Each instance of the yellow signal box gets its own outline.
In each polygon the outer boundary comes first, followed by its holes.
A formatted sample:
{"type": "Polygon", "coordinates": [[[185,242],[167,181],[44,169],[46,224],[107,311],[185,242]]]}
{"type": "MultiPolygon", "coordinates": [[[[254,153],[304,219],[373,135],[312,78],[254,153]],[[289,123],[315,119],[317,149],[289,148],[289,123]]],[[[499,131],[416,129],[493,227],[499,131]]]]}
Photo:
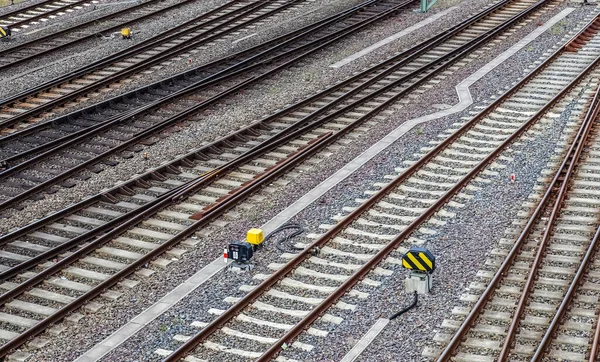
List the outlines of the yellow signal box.
{"type": "Polygon", "coordinates": [[[255,228],[251,228],[247,233],[247,242],[253,245],[259,245],[263,242],[264,238],[263,232],[261,229],[255,228]]]}

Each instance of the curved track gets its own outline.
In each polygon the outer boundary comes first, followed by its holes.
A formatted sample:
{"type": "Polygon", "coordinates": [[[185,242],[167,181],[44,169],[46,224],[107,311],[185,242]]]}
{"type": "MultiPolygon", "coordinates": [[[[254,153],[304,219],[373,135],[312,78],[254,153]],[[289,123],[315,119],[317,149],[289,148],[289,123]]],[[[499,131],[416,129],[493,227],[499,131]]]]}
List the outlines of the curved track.
{"type": "MultiPolygon", "coordinates": [[[[155,267],[166,266],[170,261],[159,257],[166,252],[176,258],[184,253],[186,247],[195,243],[189,236],[240,201],[244,200],[263,185],[272,181],[327,145],[353,132],[365,132],[362,128],[378,113],[414,87],[418,82],[407,84],[404,78],[398,76],[403,61],[389,60],[398,67],[380,69],[385,63],[375,66],[368,78],[361,74],[321,94],[304,101],[230,136],[199,149],[156,171],[149,173],[29,226],[1,238],[0,260],[3,266],[0,276],[6,281],[1,287],[7,291],[0,297],[2,321],[0,335],[6,342],[0,350],[0,355],[6,355],[29,339],[84,305],[91,312],[101,308],[100,300],[89,303],[91,299],[102,295],[104,299],[113,300],[119,298],[119,292],[106,290],[120,282],[122,287],[131,287],[136,283],[125,278],[136,271],[142,276],[151,274],[152,270],[140,267],[152,262],[155,267]],[[334,100],[323,98],[328,92],[342,90],[342,95],[334,100]],[[379,83],[383,86],[373,90],[373,85],[379,83]]],[[[78,321],[83,316],[74,312],[67,318],[71,321],[78,321]]]]}

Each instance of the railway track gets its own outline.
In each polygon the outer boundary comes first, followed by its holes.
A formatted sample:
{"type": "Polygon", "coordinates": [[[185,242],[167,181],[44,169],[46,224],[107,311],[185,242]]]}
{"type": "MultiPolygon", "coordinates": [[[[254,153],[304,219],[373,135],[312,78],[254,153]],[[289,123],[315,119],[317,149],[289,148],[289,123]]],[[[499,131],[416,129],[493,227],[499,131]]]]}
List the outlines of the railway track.
{"type": "MultiPolygon", "coordinates": [[[[0,297],[7,302],[0,313],[0,339],[7,341],[0,349],[0,356],[5,356],[33,336],[69,315],[67,322],[77,322],[83,315],[70,313],[85,305],[89,313],[101,309],[101,304],[89,300],[100,295],[106,301],[116,300],[121,294],[114,290],[106,292],[108,288],[120,282],[120,288],[133,288],[138,282],[124,278],[136,271],[139,277],[147,277],[154,272],[143,266],[165,267],[172,263],[170,259],[157,257],[166,252],[168,257],[179,257],[196,242],[192,239],[185,240],[199,228],[222,214],[232,205],[248,196],[326,144],[331,137],[331,132],[308,141],[297,138],[294,132],[284,136],[285,131],[256,127],[239,134],[236,143],[224,140],[205,147],[193,154],[196,159],[184,158],[179,168],[167,167],[162,171],[151,172],[146,182],[139,180],[131,189],[123,185],[111,194],[104,195],[104,200],[61,219],[66,224],[53,223],[42,229],[24,235],[4,247],[22,246],[20,261],[2,272],[5,292],[0,297]],[[78,238],[71,238],[114,217],[126,220],[114,227],[82,235],[78,238]],[[55,255],[54,262],[46,262],[49,255],[55,255]],[[28,265],[37,267],[25,273],[28,265]],[[225,152],[218,147],[228,147],[225,152]],[[180,247],[173,247],[183,241],[180,247]]],[[[38,339],[34,343],[39,347],[48,341],[38,339]]],[[[2,255],[9,255],[8,248],[2,255]]]]}
{"type": "MultiPolygon", "coordinates": [[[[144,106],[141,112],[136,110],[140,102],[131,101],[118,108],[126,114],[129,110],[135,111],[125,117],[120,116],[107,119],[107,114],[90,115],[84,112],[80,118],[70,118],[62,129],[47,127],[40,129],[41,137],[37,137],[43,141],[49,139],[53,142],[40,145],[33,144],[34,148],[24,148],[16,157],[20,157],[49,149],[53,151],[46,151],[47,156],[56,151],[51,148],[57,145],[62,149],[70,143],[76,146],[87,143],[86,139],[94,133],[101,137],[106,138],[107,132],[114,132],[115,124],[121,133],[124,129],[128,132],[111,138],[117,142],[103,150],[96,145],[96,150],[84,165],[81,161],[81,147],[78,147],[75,164],[80,168],[95,164],[103,152],[112,152],[130,147],[136,143],[135,139],[141,140],[144,133],[155,128],[175,125],[183,120],[187,115],[193,113],[188,110],[189,106],[199,99],[213,99],[190,109],[195,112],[204,108],[209,104],[240,88],[238,84],[229,85],[229,89],[223,92],[223,82],[219,82],[209,88],[210,93],[200,87],[212,83],[206,81],[206,73],[201,73],[200,76],[182,78],[178,85],[170,89],[175,95],[164,97],[165,92],[152,92],[153,90],[141,95],[138,91],[136,100],[140,98],[150,102],[154,99],[159,100],[157,108],[153,113],[148,114],[152,108],[144,106]],[[64,130],[73,131],[73,125],[84,124],[91,125],[90,119],[98,124],[93,127],[80,127],[81,132],[69,133],[64,130]],[[197,89],[204,90],[202,93],[192,91],[197,89]],[[192,95],[185,97],[180,97],[186,93],[192,95]],[[55,137],[50,133],[54,131],[55,137]],[[139,119],[145,116],[143,120],[139,119]]],[[[309,52],[313,52],[324,46],[329,42],[349,34],[353,31],[409,4],[410,2],[398,3],[388,2],[386,7],[377,2],[374,10],[366,19],[361,11],[356,17],[349,17],[345,19],[336,16],[323,23],[319,22],[317,27],[309,26],[307,30],[300,32],[293,42],[286,42],[276,45],[270,52],[262,51],[254,62],[249,64],[250,69],[260,68],[266,74],[276,72],[279,67],[289,65],[291,61],[283,56],[301,55],[291,60],[295,63],[309,52]],[[282,62],[274,62],[278,57],[282,58],[282,62]],[[269,69],[269,63],[273,63],[269,69]]],[[[235,75],[236,67],[240,67],[239,63],[233,67],[218,61],[207,68],[226,69],[220,72],[216,71],[211,77],[220,79],[229,72],[235,75]]],[[[11,135],[6,139],[16,151],[18,147],[15,143],[18,135],[11,135]]],[[[253,73],[242,78],[242,86],[247,79],[252,80],[257,73],[253,73]]],[[[31,134],[31,130],[27,130],[21,140],[27,140],[31,134]]],[[[10,172],[17,171],[13,166],[3,172],[5,176],[10,172]]],[[[3,159],[9,162],[16,156],[10,156],[3,159]]],[[[25,162],[36,162],[35,158],[25,162]]],[[[25,163],[18,163],[16,167],[20,167],[25,163]]],[[[55,173],[61,170],[54,168],[55,173]]],[[[239,83],[238,76],[234,78],[239,83]]]]}
{"type": "MultiPolygon", "coordinates": [[[[73,312],[85,305],[90,312],[101,308],[101,303],[91,300],[101,295],[108,301],[119,297],[117,290],[106,291],[120,281],[124,287],[136,285],[129,279],[123,280],[136,271],[142,276],[149,276],[153,271],[142,267],[151,262],[154,267],[168,266],[169,260],[159,257],[166,252],[178,258],[197,241],[187,238],[200,228],[276,178],[298,166],[299,162],[319,162],[305,159],[332,143],[356,132],[364,132],[374,116],[406,91],[404,81],[396,79],[397,83],[386,83],[390,88],[372,89],[363,97],[359,92],[371,87],[371,82],[346,92],[350,98],[331,113],[315,110],[312,100],[305,101],[281,113],[253,124],[241,131],[182,157],[175,162],[80,203],[0,239],[1,278],[6,282],[0,286],[7,291],[0,296],[3,306],[0,311],[0,335],[6,342],[0,349],[0,356],[4,356],[53,324],[65,318],[72,322],[80,319],[82,315],[73,312]],[[297,114],[296,118],[281,115],[313,104],[312,114],[297,114]],[[378,97],[379,101],[370,104],[367,111],[364,105],[378,97]],[[386,100],[380,98],[383,93],[388,95],[386,100]]],[[[36,339],[34,345],[43,346],[48,340],[36,339]]]]}
{"type": "MultiPolygon", "coordinates": [[[[542,126],[550,115],[566,107],[565,98],[581,97],[589,88],[595,89],[600,71],[600,36],[595,35],[575,52],[566,51],[567,46],[561,48],[522,81],[471,120],[450,132],[449,136],[434,147],[423,149],[424,155],[384,184],[376,184],[377,190],[367,192],[371,197],[358,206],[349,208],[350,212],[335,219],[337,224],[324,226],[327,231],[309,242],[297,244],[305,249],[298,254],[283,254],[288,263],[268,265],[272,273],[254,275],[261,284],[241,286],[240,290],[248,293],[242,298],[227,298],[225,302],[234,304],[229,310],[208,310],[209,320],[193,322],[193,326],[202,328],[195,336],[178,336],[178,341],[186,341],[175,351],[159,350],[167,362],[179,360],[187,355],[189,360],[246,360],[267,361],[278,357],[284,361],[295,361],[296,351],[313,349],[314,337],[302,339],[304,332],[315,336],[326,335],[331,326],[342,322],[335,314],[335,308],[353,309],[361,298],[368,298],[370,287],[380,285],[380,279],[391,273],[383,263],[401,264],[399,257],[409,244],[422,244],[431,230],[453,215],[451,208],[460,207],[469,194],[464,193],[471,181],[486,182],[486,176],[495,173],[488,168],[513,142],[527,140],[527,130],[542,126]]],[[[579,33],[574,40],[580,45],[585,42],[579,33]]]]}
{"type": "MultiPolygon", "coordinates": [[[[77,209],[57,214],[30,227],[2,238],[1,242],[13,256],[18,254],[19,245],[37,252],[38,260],[33,261],[35,253],[6,264],[2,273],[7,291],[0,299],[8,302],[2,312],[6,319],[3,329],[14,334],[3,334],[11,340],[6,343],[0,353],[7,353],[51,324],[63,318],[116,283],[197,230],[204,223],[228,209],[242,191],[247,196],[259,187],[260,183],[242,184],[251,180],[273,181],[259,174],[269,167],[277,173],[269,177],[276,177],[294,167],[290,160],[298,155],[305,157],[344,135],[371,118],[374,114],[367,114],[346,124],[340,133],[340,118],[311,119],[312,123],[297,126],[297,122],[283,123],[276,127],[257,124],[245,134],[210,145],[180,159],[178,168],[169,165],[160,171],[148,174],[144,180],[134,180],[129,184],[115,188],[112,194],[100,195],[101,200],[80,203],[77,209]],[[263,147],[261,155],[243,156],[261,139],[276,138],[278,143],[263,147]],[[83,233],[94,229],[103,221],[107,224],[136,206],[141,211],[108,226],[100,232],[83,233]],[[55,262],[47,263],[23,275],[23,270],[37,265],[53,255],[59,255],[55,262]],[[215,165],[225,167],[230,162],[245,162],[229,169],[215,172],[215,165]],[[53,312],[46,318],[38,314],[34,320],[31,313],[53,312]],[[47,242],[63,245],[52,248],[47,242]],[[21,318],[9,318],[12,312],[21,318]],[[26,327],[22,318],[28,318],[26,327]],[[61,300],[70,303],[57,304],[61,300]],[[66,232],[72,232],[69,239],[66,232]],[[56,278],[60,273],[64,278],[56,278]]],[[[183,253],[182,249],[171,249],[171,255],[179,256],[183,253]]],[[[98,303],[87,304],[91,310],[99,308],[98,303]]],[[[107,293],[104,298],[116,298],[119,294],[107,293]]],[[[157,265],[166,264],[165,259],[158,259],[157,265]]],[[[349,105],[343,110],[347,112],[356,107],[349,105]]],[[[139,274],[148,275],[150,271],[142,270],[139,274]]],[[[76,320],[80,317],[75,314],[70,320],[76,320]]],[[[380,104],[377,110],[386,107],[380,104]]],[[[188,239],[188,245],[195,243],[188,239]]]]}
{"type": "MultiPolygon", "coordinates": [[[[0,71],[6,71],[17,65],[33,60],[39,60],[43,56],[95,38],[106,36],[113,32],[119,31],[125,27],[130,27],[141,21],[162,15],[168,11],[173,10],[194,2],[194,0],[186,0],[170,4],[164,4],[159,0],[149,0],[77,25],[28,41],[0,51],[0,71]]],[[[163,36],[169,34],[159,34],[163,36]]]]}
{"type": "Polygon", "coordinates": [[[35,122],[41,120],[35,116],[51,116],[51,110],[55,110],[60,106],[65,107],[76,106],[78,102],[99,95],[98,91],[109,91],[124,82],[131,81],[131,77],[153,67],[166,64],[179,54],[194,54],[215,41],[229,38],[234,33],[251,25],[255,26],[271,16],[304,4],[305,0],[277,0],[273,1],[259,0],[232,0],[195,18],[166,31],[156,39],[149,39],[63,76],[16,95],[0,100],[0,128],[20,122],[35,122]]]}
{"type": "MultiPolygon", "coordinates": [[[[307,119],[318,117],[341,118],[346,121],[359,118],[378,105],[392,103],[441,71],[458,59],[543,6],[545,2],[511,2],[501,3],[444,33],[432,38],[397,56],[359,74],[271,117],[272,121],[303,120],[306,114],[311,115],[307,119]],[[343,108],[351,105],[357,109],[344,116],[343,108]]],[[[0,141],[6,141],[0,152],[7,152],[3,158],[8,167],[0,174],[0,178],[5,187],[0,190],[4,195],[0,208],[10,207],[53,184],[66,179],[83,169],[106,161],[107,156],[134,146],[143,139],[168,126],[172,126],[184,120],[193,121],[200,120],[196,113],[230,93],[248,85],[243,81],[255,82],[267,77],[270,71],[259,75],[252,73],[250,79],[246,78],[212,99],[203,94],[202,99],[209,99],[191,108],[185,108],[186,97],[181,107],[168,96],[160,102],[168,104],[171,109],[179,107],[183,112],[173,115],[164,111],[165,117],[138,132],[125,129],[141,123],[139,117],[111,119],[106,123],[84,129],[89,135],[77,134],[54,138],[48,143],[38,147],[34,139],[21,138],[33,144],[33,149],[24,142],[17,144],[17,135],[8,136],[0,141]],[[90,136],[99,137],[101,142],[93,142],[93,149],[88,146],[90,136]],[[37,152],[44,152],[40,155],[21,161],[17,161],[24,156],[29,156],[37,152]],[[109,128],[111,122],[122,128],[109,128]],[[13,152],[23,145],[19,154],[13,152]],[[106,145],[108,139],[115,143],[106,145]],[[49,150],[48,145],[52,146],[61,144],[49,150]],[[70,162],[59,161],[71,158],[70,162]]],[[[318,49],[316,48],[282,65],[278,64],[271,72],[277,70],[318,49]]],[[[266,62],[259,62],[247,68],[260,67],[263,71],[266,62]]],[[[67,181],[66,186],[72,186],[74,181],[67,181]]],[[[97,119],[107,119],[106,115],[100,115],[97,119]]],[[[26,129],[24,135],[30,135],[26,129]]],[[[145,116],[144,121],[151,117],[145,116]]]]}
{"type": "MultiPolygon", "coordinates": [[[[598,209],[600,190],[598,167],[599,160],[600,135],[597,128],[600,108],[600,88],[591,103],[585,116],[571,122],[571,126],[535,190],[503,238],[469,288],[469,292],[462,296],[463,304],[454,309],[452,318],[445,320],[436,339],[444,347],[437,361],[534,361],[549,360],[572,361],[596,361],[600,336],[598,313],[598,298],[599,294],[597,245],[600,234],[600,214],[598,209]]],[[[436,357],[435,348],[431,347],[424,352],[427,356],[436,357]]],[[[597,18],[596,29],[600,23],[597,18]]]]}
{"type": "Polygon", "coordinates": [[[100,1],[90,0],[47,0],[1,15],[0,16],[0,25],[9,26],[11,30],[17,33],[35,23],[46,21],[55,17],[65,15],[73,11],[73,9],[78,9],[98,3],[100,1]]]}
{"type": "MultiPolygon", "coordinates": [[[[196,84],[203,79],[217,74],[224,75],[226,71],[230,72],[247,65],[261,61],[272,55],[277,46],[283,47],[284,43],[289,48],[293,46],[293,41],[297,41],[304,32],[321,30],[324,36],[327,30],[332,35],[341,34],[343,29],[349,25],[360,25],[378,13],[383,13],[388,9],[386,3],[379,10],[379,1],[367,1],[362,4],[300,29],[240,52],[225,57],[204,65],[147,86],[142,87],[62,117],[55,118],[48,122],[44,122],[28,128],[24,133],[21,129],[31,125],[20,121],[3,123],[6,128],[2,131],[10,136],[2,138],[3,141],[10,140],[15,136],[27,134],[40,129],[48,129],[52,123],[63,123],[71,118],[80,117],[85,114],[95,115],[101,107],[103,112],[109,107],[122,108],[127,107],[128,114],[136,110],[135,106],[149,104],[162,99],[170,92],[174,92],[196,84]],[[133,98],[138,98],[134,105],[128,105],[127,101],[133,98]],[[341,22],[338,26],[332,26],[336,20],[341,22]],[[363,14],[359,12],[370,10],[363,14]],[[168,88],[163,84],[169,84],[168,88]]],[[[304,33],[305,42],[311,42],[304,33]]],[[[318,33],[314,39],[318,39],[318,33]]]]}

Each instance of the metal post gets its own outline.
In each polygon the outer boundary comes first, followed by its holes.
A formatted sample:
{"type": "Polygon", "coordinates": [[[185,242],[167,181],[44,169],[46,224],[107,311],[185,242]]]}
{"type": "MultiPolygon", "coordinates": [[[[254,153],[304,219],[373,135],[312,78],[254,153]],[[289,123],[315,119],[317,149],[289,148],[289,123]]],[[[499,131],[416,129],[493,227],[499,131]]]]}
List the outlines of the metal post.
{"type": "Polygon", "coordinates": [[[430,2],[427,1],[429,0],[421,0],[421,11],[422,13],[426,13],[435,3],[438,0],[433,0],[430,2]]]}

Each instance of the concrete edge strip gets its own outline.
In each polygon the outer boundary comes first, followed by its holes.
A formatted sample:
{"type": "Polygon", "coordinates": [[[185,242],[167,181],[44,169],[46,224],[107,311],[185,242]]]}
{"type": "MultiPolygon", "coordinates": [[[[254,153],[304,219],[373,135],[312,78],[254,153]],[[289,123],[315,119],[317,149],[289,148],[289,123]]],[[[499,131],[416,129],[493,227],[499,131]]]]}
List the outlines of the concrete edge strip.
{"type": "MultiPolygon", "coordinates": [[[[459,96],[460,102],[449,109],[444,111],[438,112],[411,120],[402,125],[411,123],[410,129],[418,124],[445,116],[451,113],[456,113],[465,109],[473,103],[469,87],[522,48],[572,12],[575,8],[566,8],[543,25],[539,27],[512,47],[482,67],[470,76],[457,85],[456,89],[459,96]]],[[[366,349],[383,329],[388,324],[389,320],[385,319],[386,323],[381,327],[383,323],[381,318],[375,322],[375,323],[360,340],[343,358],[340,362],[353,362],[366,349]]]]}
{"type": "Polygon", "coordinates": [[[340,362],[352,362],[356,360],[364,350],[368,346],[370,345],[372,341],[376,338],[385,327],[389,324],[390,320],[386,318],[379,318],[361,339],[357,343],[348,354],[346,354],[340,362]]]}
{"type": "MultiPolygon", "coordinates": [[[[468,87],[481,78],[559,21],[576,9],[568,7],[548,21],[545,25],[538,28],[518,43],[484,66],[456,86],[460,102],[449,109],[407,121],[379,141],[347,164],[341,169],[306,194],[261,227],[266,234],[285,223],[359,168],[401,137],[416,125],[428,121],[440,118],[466,109],[473,101],[468,87]]],[[[97,361],[119,346],[140,330],[203,284],[227,265],[223,260],[222,256],[219,257],[196,273],[119,329],[76,359],[74,362],[86,362],[97,361]]]]}
{"type": "Polygon", "coordinates": [[[351,62],[372,52],[377,49],[411,33],[429,24],[430,24],[458,8],[456,5],[433,15],[405,29],[379,41],[370,46],[343,59],[329,66],[332,68],[339,68],[351,62]]]}

